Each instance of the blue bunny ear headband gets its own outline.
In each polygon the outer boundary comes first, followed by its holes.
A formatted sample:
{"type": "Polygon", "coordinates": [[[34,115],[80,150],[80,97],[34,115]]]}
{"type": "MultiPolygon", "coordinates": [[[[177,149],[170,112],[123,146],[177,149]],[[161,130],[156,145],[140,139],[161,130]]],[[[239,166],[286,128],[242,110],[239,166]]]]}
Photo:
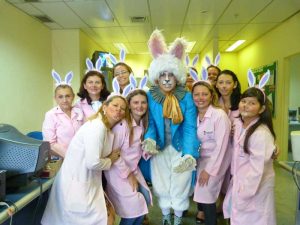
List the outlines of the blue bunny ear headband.
{"type": "Polygon", "coordinates": [[[148,77],[146,74],[140,81],[138,86],[137,81],[135,78],[132,73],[131,73],[129,77],[130,83],[132,88],[130,92],[134,90],[139,89],[143,90],[145,88],[148,81],[148,77]]]}
{"type": "Polygon", "coordinates": [[[55,85],[57,86],[62,85],[66,85],[71,86],[71,82],[73,78],[73,73],[72,71],[68,72],[65,76],[65,78],[66,79],[62,80],[60,75],[53,69],[51,74],[52,74],[53,79],[57,82],[56,83],[55,85]]]}
{"type": "Polygon", "coordinates": [[[208,79],[208,73],[206,68],[202,66],[202,70],[201,71],[202,75],[202,79],[199,79],[197,72],[190,68],[189,71],[189,72],[191,76],[194,80],[193,86],[194,86],[198,83],[202,82],[206,82],[207,83],[211,86],[211,84],[209,80],[208,79]]]}
{"type": "Polygon", "coordinates": [[[99,57],[96,62],[95,67],[94,66],[92,62],[88,57],[86,60],[86,64],[87,68],[86,73],[88,73],[90,71],[96,71],[101,73],[102,74],[101,68],[103,63],[101,57],[99,57]]]}
{"type": "Polygon", "coordinates": [[[258,85],[256,85],[256,79],[254,74],[251,69],[248,69],[247,76],[248,80],[249,88],[254,87],[255,87],[262,91],[264,97],[264,101],[265,103],[266,99],[265,93],[263,88],[267,83],[270,77],[270,71],[268,70],[261,78],[258,85]]]}
{"type": "Polygon", "coordinates": [[[126,53],[124,49],[121,49],[120,51],[119,58],[120,60],[118,61],[115,56],[110,53],[109,52],[109,57],[113,65],[117,64],[117,63],[121,62],[125,63],[126,53]]]}
{"type": "Polygon", "coordinates": [[[132,88],[132,85],[130,84],[127,85],[124,89],[121,95],[120,91],[121,89],[116,77],[115,77],[112,82],[113,93],[112,91],[111,93],[107,98],[107,100],[112,97],[115,96],[120,96],[126,98],[127,94],[128,95],[132,88]]]}
{"type": "MultiPolygon", "coordinates": [[[[193,58],[192,62],[192,66],[190,66],[195,68],[195,66],[197,63],[199,59],[199,55],[198,54],[193,58]]],[[[190,59],[188,55],[186,55],[186,66],[189,67],[190,61],[190,59]]]]}
{"type": "Polygon", "coordinates": [[[220,54],[219,52],[215,58],[214,63],[212,61],[206,54],[205,59],[207,63],[209,67],[211,65],[218,67],[218,66],[220,62],[220,54]]]}

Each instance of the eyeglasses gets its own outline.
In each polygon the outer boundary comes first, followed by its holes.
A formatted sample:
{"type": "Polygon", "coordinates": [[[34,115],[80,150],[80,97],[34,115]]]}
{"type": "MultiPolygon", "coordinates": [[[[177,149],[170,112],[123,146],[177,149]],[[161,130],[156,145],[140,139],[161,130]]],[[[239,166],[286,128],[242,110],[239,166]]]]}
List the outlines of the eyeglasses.
{"type": "Polygon", "coordinates": [[[128,71],[121,71],[119,72],[118,72],[114,74],[116,76],[114,77],[121,75],[123,75],[129,73],[128,71]]]}

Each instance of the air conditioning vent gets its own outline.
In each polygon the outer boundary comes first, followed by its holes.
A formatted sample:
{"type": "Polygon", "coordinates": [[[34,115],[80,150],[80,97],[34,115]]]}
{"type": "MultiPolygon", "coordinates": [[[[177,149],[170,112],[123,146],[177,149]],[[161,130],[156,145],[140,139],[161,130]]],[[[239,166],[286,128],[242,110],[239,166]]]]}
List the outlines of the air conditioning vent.
{"type": "Polygon", "coordinates": [[[131,17],[131,22],[134,23],[144,23],[148,21],[147,17],[139,16],[135,16],[137,17],[131,17]]]}
{"type": "Polygon", "coordinates": [[[50,17],[44,16],[33,16],[42,22],[45,23],[53,23],[54,21],[49,18],[50,17]]]}

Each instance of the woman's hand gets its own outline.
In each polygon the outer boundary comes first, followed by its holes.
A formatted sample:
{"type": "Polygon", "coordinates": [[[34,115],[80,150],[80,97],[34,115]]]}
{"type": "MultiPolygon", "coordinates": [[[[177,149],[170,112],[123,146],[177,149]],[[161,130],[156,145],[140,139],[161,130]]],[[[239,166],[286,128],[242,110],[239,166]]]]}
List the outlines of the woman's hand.
{"type": "Polygon", "coordinates": [[[198,181],[200,186],[208,185],[208,183],[210,176],[205,170],[202,170],[199,176],[199,180],[198,181]]]}
{"type": "Polygon", "coordinates": [[[111,152],[112,153],[108,155],[108,159],[109,157],[110,159],[112,163],[112,164],[116,162],[120,157],[120,149],[119,148],[114,150],[111,152]]]}
{"type": "Polygon", "coordinates": [[[134,191],[137,190],[138,186],[138,182],[134,174],[132,173],[130,173],[128,177],[129,183],[132,187],[133,192],[134,191]]]}

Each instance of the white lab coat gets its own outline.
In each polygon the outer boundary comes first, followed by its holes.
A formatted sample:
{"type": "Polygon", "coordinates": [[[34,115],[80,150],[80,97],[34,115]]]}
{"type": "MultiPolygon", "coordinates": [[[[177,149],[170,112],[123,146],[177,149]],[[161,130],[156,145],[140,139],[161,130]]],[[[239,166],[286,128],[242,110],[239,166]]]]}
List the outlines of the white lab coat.
{"type": "Polygon", "coordinates": [[[41,222],[44,225],[107,225],[107,213],[102,185],[102,170],[106,170],[110,168],[111,164],[111,160],[106,157],[112,152],[113,135],[105,126],[100,118],[98,118],[91,121],[87,121],[78,131],[75,135],[70,144],[68,150],[61,168],[55,179],[51,192],[48,203],[41,222]]]}

